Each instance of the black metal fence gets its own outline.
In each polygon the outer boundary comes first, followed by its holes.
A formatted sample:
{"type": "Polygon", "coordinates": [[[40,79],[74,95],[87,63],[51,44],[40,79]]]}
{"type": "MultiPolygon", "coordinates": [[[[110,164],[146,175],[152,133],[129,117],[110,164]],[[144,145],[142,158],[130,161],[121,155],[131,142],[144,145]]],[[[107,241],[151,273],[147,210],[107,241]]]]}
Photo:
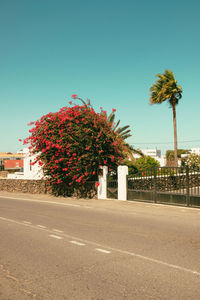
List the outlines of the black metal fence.
{"type": "Polygon", "coordinates": [[[159,203],[166,203],[182,205],[189,206],[200,206],[200,170],[189,169],[188,167],[183,168],[181,167],[176,168],[174,167],[156,167],[151,169],[142,170],[138,173],[134,175],[128,176],[128,200],[138,200],[159,203]]]}
{"type": "Polygon", "coordinates": [[[116,171],[112,173],[108,173],[107,178],[107,198],[116,199],[118,198],[118,184],[117,175],[117,171],[116,171]]]}

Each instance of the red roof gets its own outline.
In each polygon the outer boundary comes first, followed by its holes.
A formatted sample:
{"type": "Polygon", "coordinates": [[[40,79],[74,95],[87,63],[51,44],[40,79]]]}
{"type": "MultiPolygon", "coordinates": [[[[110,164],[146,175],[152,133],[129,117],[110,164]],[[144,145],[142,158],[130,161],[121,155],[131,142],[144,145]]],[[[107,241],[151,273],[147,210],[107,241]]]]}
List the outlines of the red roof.
{"type": "Polygon", "coordinates": [[[22,160],[4,160],[4,167],[5,171],[7,169],[19,169],[23,168],[24,164],[24,161],[22,160]]]}

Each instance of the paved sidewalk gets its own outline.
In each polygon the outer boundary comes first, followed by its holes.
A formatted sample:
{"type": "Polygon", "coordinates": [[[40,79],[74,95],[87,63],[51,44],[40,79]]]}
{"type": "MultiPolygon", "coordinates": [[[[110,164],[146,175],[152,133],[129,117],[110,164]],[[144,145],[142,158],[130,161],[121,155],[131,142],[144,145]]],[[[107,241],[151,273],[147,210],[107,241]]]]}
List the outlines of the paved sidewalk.
{"type": "Polygon", "coordinates": [[[195,211],[200,212],[200,208],[182,207],[170,205],[158,204],[145,202],[131,201],[124,201],[113,199],[108,199],[104,200],[100,199],[91,199],[67,197],[56,197],[51,195],[43,194],[38,194],[20,193],[12,192],[14,193],[4,191],[0,191],[0,197],[4,197],[13,198],[21,200],[24,199],[24,200],[44,202],[51,203],[85,207],[89,208],[105,210],[119,211],[123,212],[127,211],[132,212],[136,210],[141,210],[145,209],[145,212],[151,213],[156,211],[161,213],[162,211],[169,212],[167,211],[176,212],[181,212],[186,211],[184,212],[191,213],[195,211]]]}

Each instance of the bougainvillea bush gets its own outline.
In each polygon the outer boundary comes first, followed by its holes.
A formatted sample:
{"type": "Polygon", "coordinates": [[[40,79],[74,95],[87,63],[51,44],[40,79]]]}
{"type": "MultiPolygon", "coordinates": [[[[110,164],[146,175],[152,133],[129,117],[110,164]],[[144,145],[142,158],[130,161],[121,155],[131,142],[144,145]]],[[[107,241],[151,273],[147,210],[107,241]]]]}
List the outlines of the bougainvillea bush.
{"type": "MultiPolygon", "coordinates": [[[[124,145],[124,141],[118,132],[114,130],[114,124],[107,116],[106,112],[101,109],[100,113],[96,113],[91,105],[82,101],[81,105],[74,104],[70,101],[70,106],[63,107],[56,113],[50,113],[41,117],[39,121],[28,123],[35,126],[28,131],[32,134],[23,143],[31,143],[29,148],[32,154],[37,154],[36,162],[43,168],[44,176],[47,180],[50,189],[55,194],[69,195],[73,193],[74,189],[83,189],[87,181],[98,181],[98,171],[100,166],[106,165],[111,169],[115,169],[118,164],[125,158],[124,145]]],[[[72,98],[78,98],[74,94],[72,98]]],[[[113,109],[112,114],[116,111],[113,109]]]]}

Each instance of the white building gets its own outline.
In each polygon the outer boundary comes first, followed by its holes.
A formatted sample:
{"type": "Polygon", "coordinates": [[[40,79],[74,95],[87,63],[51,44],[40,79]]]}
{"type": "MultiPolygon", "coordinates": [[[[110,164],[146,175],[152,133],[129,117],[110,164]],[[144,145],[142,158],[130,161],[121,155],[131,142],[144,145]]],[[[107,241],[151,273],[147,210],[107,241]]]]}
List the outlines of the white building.
{"type": "Polygon", "coordinates": [[[190,152],[193,154],[195,154],[200,155],[200,148],[191,148],[190,152]]]}
{"type": "Polygon", "coordinates": [[[30,179],[34,180],[41,179],[43,176],[43,172],[41,166],[40,167],[38,163],[36,163],[33,165],[31,164],[35,161],[36,155],[30,155],[29,149],[25,148],[23,151],[24,155],[25,153],[24,162],[24,171],[22,172],[16,172],[13,174],[8,174],[7,178],[10,179],[30,179]]]}
{"type": "Polygon", "coordinates": [[[140,150],[142,151],[144,155],[153,157],[154,158],[162,157],[161,156],[161,150],[159,150],[156,148],[154,149],[144,149],[140,150]]]}
{"type": "Polygon", "coordinates": [[[185,158],[186,157],[190,154],[200,155],[200,148],[191,148],[189,151],[189,153],[181,154],[181,158],[185,158]]]}
{"type": "MultiPolygon", "coordinates": [[[[141,151],[145,156],[149,156],[155,159],[159,162],[161,167],[165,166],[166,164],[166,158],[163,156],[161,156],[161,150],[154,148],[156,149],[141,149],[141,151]]],[[[139,154],[135,154],[133,153],[134,158],[136,159],[142,157],[139,154]]]]}

